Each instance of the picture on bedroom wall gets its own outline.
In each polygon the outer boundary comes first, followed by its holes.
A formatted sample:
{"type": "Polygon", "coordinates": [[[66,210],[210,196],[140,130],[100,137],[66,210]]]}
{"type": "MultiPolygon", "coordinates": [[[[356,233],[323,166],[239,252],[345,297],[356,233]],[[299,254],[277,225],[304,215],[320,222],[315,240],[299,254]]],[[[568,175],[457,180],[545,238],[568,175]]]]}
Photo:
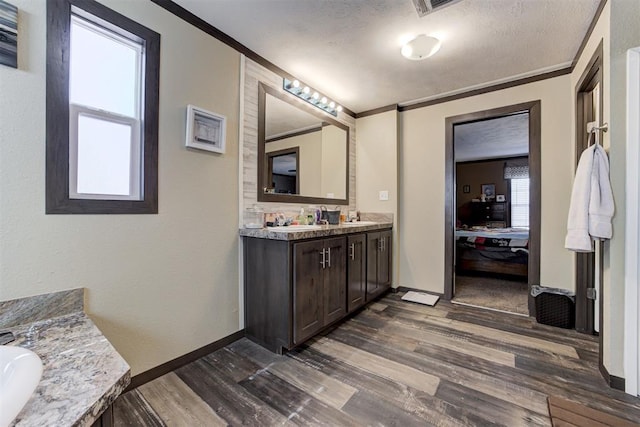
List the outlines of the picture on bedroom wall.
{"type": "Polygon", "coordinates": [[[18,8],[2,0],[0,0],[0,64],[6,65],[17,69],[17,26],[18,8]]]}
{"type": "Polygon", "coordinates": [[[494,198],[495,196],[495,184],[483,184],[481,187],[481,191],[483,196],[490,200],[494,198]]]}

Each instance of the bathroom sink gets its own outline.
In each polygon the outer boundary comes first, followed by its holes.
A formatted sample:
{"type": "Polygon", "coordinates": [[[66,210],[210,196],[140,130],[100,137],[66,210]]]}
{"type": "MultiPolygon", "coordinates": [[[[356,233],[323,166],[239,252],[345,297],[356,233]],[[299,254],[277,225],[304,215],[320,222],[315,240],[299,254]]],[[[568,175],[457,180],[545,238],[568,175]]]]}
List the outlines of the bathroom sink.
{"type": "Polygon", "coordinates": [[[357,222],[346,222],[341,225],[344,226],[361,226],[374,225],[378,223],[371,221],[359,221],[357,222]]]}
{"type": "Polygon", "coordinates": [[[39,383],[41,378],[43,369],[41,360],[38,355],[27,349],[14,346],[0,346],[0,409],[0,427],[5,427],[9,425],[28,401],[39,383]]]}
{"type": "Polygon", "coordinates": [[[290,225],[292,226],[272,227],[267,227],[268,231],[283,232],[295,232],[308,231],[319,230],[323,228],[319,225],[290,225]]]}

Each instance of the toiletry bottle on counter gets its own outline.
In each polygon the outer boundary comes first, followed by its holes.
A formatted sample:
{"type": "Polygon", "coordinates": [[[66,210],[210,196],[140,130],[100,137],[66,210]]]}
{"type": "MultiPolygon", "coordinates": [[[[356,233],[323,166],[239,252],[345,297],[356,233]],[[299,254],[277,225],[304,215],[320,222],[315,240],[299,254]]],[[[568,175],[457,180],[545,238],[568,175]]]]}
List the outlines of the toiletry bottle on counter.
{"type": "Polygon", "coordinates": [[[302,225],[306,225],[307,223],[307,218],[304,211],[304,208],[300,208],[300,213],[297,219],[298,220],[298,224],[302,225]]]}

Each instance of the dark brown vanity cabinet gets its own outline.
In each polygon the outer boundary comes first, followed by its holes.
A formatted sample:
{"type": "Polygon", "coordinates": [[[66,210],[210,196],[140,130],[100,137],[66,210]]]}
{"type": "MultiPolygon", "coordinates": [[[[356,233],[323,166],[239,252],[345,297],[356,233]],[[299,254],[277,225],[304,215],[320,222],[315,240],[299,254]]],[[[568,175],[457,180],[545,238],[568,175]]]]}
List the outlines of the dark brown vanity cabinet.
{"type": "Polygon", "coordinates": [[[338,236],[285,240],[251,237],[243,238],[244,263],[245,335],[269,350],[279,353],[293,348],[383,293],[391,284],[391,231],[358,232],[354,230],[338,236]]]}
{"type": "Polygon", "coordinates": [[[293,328],[294,332],[293,343],[297,345],[316,333],[324,327],[343,317],[346,313],[346,237],[329,238],[293,244],[293,308],[294,313],[293,322],[293,328]]]}
{"type": "Polygon", "coordinates": [[[392,234],[389,229],[384,231],[367,233],[367,267],[366,302],[374,299],[388,289],[391,285],[392,239],[392,234]]]}
{"type": "Polygon", "coordinates": [[[366,234],[357,234],[347,236],[348,257],[347,260],[347,296],[348,312],[351,313],[364,305],[366,301],[366,234]]]}

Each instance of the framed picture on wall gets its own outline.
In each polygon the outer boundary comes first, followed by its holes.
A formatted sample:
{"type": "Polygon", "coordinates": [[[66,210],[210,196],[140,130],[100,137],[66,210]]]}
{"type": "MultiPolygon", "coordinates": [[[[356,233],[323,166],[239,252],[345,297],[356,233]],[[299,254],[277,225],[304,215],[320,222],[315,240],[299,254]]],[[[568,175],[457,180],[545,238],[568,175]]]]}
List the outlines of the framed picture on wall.
{"type": "Polygon", "coordinates": [[[226,117],[188,104],[187,110],[186,133],[186,146],[198,149],[221,153],[225,153],[226,125],[226,117]]]}
{"type": "Polygon", "coordinates": [[[488,199],[492,199],[495,198],[495,184],[482,184],[481,189],[482,194],[488,199]]]}
{"type": "Polygon", "coordinates": [[[2,0],[0,0],[0,64],[15,68],[17,68],[17,45],[18,41],[17,36],[18,8],[2,0]]]}

